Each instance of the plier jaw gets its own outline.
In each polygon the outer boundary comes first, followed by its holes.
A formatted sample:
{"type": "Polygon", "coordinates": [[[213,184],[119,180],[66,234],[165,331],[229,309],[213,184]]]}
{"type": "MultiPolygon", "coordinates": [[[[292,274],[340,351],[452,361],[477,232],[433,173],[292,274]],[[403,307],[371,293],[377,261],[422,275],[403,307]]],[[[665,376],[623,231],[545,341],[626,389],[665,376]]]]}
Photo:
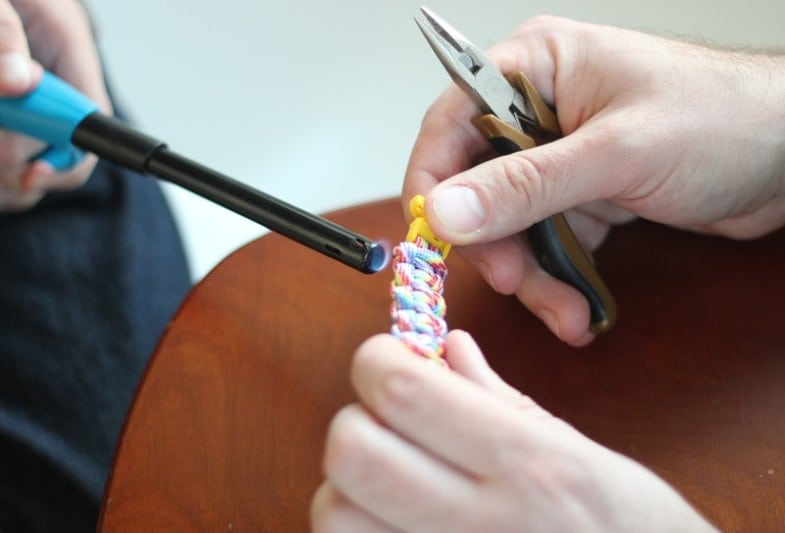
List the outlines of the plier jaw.
{"type": "Polygon", "coordinates": [[[523,133],[529,133],[538,127],[536,115],[525,98],[523,93],[515,88],[494,64],[480,49],[428,8],[423,6],[415,17],[415,21],[438,58],[458,86],[467,94],[471,96],[483,114],[494,114],[499,120],[523,133]]]}

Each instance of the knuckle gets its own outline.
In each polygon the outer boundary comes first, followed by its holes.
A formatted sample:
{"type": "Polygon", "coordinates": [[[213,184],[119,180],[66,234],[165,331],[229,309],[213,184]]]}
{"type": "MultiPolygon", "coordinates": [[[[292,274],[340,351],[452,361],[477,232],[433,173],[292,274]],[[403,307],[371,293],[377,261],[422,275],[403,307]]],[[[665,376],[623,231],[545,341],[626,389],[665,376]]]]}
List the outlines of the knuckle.
{"type": "Polygon", "coordinates": [[[542,30],[554,28],[558,24],[561,19],[552,15],[538,14],[528,19],[521,24],[520,28],[529,30],[538,29],[542,30]]]}
{"type": "Polygon", "coordinates": [[[520,38],[531,38],[536,35],[548,41],[558,40],[559,36],[564,34],[565,28],[573,22],[570,20],[551,15],[542,14],[531,17],[518,26],[514,34],[520,38]]]}
{"type": "Polygon", "coordinates": [[[407,366],[405,367],[397,367],[384,374],[380,379],[378,387],[378,409],[382,416],[392,416],[399,417],[415,411],[419,405],[418,399],[422,396],[421,391],[423,387],[422,377],[407,366]]]}
{"type": "Polygon", "coordinates": [[[2,40],[4,45],[6,45],[9,39],[24,39],[24,32],[21,20],[17,13],[8,2],[2,2],[3,6],[0,6],[0,33],[3,37],[2,40]]]}
{"type": "Polygon", "coordinates": [[[516,204],[516,209],[531,210],[534,206],[536,198],[540,198],[544,188],[543,177],[544,173],[542,168],[530,160],[519,155],[508,156],[500,159],[500,174],[497,189],[494,194],[499,202],[509,202],[509,198],[515,198],[516,204]]]}

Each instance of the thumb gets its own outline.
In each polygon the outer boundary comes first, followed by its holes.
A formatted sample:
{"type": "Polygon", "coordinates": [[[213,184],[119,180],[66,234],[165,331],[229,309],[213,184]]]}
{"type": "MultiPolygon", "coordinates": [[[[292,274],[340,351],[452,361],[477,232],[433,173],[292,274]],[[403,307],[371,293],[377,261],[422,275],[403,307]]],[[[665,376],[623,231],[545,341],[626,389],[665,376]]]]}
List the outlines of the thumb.
{"type": "Polygon", "coordinates": [[[517,233],[550,216],[581,204],[610,196],[613,192],[610,188],[619,184],[608,174],[614,166],[591,133],[592,128],[586,125],[568,136],[547,144],[490,160],[441,182],[428,193],[425,206],[427,219],[434,232],[445,241],[459,245],[494,241],[517,233]]]}
{"type": "Polygon", "coordinates": [[[479,347],[469,333],[461,330],[453,330],[446,336],[446,353],[451,368],[457,373],[475,383],[501,400],[514,407],[536,417],[551,418],[549,414],[530,398],[507,383],[489,366],[479,347]]]}
{"type": "Polygon", "coordinates": [[[3,0],[0,4],[0,95],[11,96],[22,94],[32,89],[40,79],[42,68],[31,60],[24,27],[17,13],[9,1],[3,0]]]}

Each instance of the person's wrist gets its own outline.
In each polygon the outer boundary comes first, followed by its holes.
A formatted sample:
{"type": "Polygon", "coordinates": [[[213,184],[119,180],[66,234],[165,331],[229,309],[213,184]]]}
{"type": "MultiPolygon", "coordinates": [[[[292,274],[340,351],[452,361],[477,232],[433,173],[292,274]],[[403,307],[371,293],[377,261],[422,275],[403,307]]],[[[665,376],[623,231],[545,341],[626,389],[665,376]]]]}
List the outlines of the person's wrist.
{"type": "MultiPolygon", "coordinates": [[[[753,125],[757,127],[748,133],[758,138],[761,147],[760,156],[767,160],[772,170],[772,179],[776,181],[774,189],[778,195],[785,195],[785,56],[761,53],[748,56],[749,69],[743,69],[754,73],[754,80],[740,80],[750,92],[744,93],[749,100],[748,105],[741,107],[744,111],[752,114],[753,125]]],[[[731,110],[728,127],[732,127],[734,111],[731,110]]]]}
{"type": "Polygon", "coordinates": [[[771,79],[771,89],[773,98],[774,98],[776,114],[772,123],[772,127],[776,129],[780,143],[778,152],[779,158],[779,181],[781,194],[785,194],[785,54],[771,57],[773,67],[776,72],[771,79]]]}

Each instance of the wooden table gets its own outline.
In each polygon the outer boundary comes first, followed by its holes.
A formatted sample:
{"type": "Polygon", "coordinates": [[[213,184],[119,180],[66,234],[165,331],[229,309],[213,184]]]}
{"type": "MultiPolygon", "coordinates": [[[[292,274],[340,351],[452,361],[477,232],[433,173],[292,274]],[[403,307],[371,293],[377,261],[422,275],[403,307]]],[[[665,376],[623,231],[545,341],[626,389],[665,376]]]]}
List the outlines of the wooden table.
{"type": "MultiPolygon", "coordinates": [[[[598,265],[616,297],[621,315],[614,330],[585,349],[573,349],[559,342],[513,298],[495,295],[455,253],[450,257],[446,293],[449,326],[470,331],[503,377],[592,438],[644,463],[675,486],[714,523],[727,531],[785,531],[785,233],[742,243],[678,232],[642,222],[617,229],[597,256],[598,265]]],[[[276,235],[268,235],[237,250],[195,287],[166,332],[140,386],[124,430],[104,503],[99,531],[306,531],[310,496],[321,480],[320,464],[326,425],[338,408],[354,399],[348,383],[348,368],[352,351],[369,335],[389,330],[389,271],[367,277],[276,235]]],[[[337,212],[331,218],[372,238],[402,239],[406,228],[397,199],[337,212]]]]}

